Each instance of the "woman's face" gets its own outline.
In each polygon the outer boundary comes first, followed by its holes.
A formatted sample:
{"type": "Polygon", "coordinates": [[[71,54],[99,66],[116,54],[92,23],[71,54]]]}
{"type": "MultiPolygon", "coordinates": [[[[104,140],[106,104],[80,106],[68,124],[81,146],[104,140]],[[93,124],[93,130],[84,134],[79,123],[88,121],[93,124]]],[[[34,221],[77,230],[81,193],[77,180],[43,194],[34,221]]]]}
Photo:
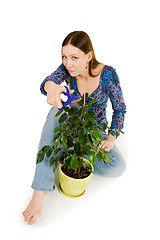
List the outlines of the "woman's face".
{"type": "Polygon", "coordinates": [[[67,46],[62,47],[62,62],[63,64],[66,68],[70,74],[72,76],[76,76],[86,74],[86,67],[89,61],[91,60],[92,56],[91,51],[87,54],[86,54],[78,48],[77,48],[70,44],[66,45],[67,46]]]}

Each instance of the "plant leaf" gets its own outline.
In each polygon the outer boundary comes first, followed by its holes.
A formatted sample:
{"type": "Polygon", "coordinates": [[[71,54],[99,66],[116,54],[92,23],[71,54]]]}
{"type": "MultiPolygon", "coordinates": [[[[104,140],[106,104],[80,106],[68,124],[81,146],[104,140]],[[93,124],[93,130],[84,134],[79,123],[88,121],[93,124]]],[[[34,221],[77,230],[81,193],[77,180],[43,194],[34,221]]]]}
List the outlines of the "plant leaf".
{"type": "Polygon", "coordinates": [[[96,121],[96,116],[94,112],[90,110],[86,113],[86,118],[91,121],[94,122],[96,121]]]}
{"type": "Polygon", "coordinates": [[[67,118],[68,117],[67,113],[63,113],[59,120],[59,123],[62,124],[67,118]]]}
{"type": "Polygon", "coordinates": [[[84,115],[87,108],[87,105],[83,107],[81,111],[81,116],[83,116],[84,115]]]}
{"type": "Polygon", "coordinates": [[[97,158],[99,162],[102,158],[102,152],[100,151],[98,151],[97,158]]]}
{"type": "Polygon", "coordinates": [[[57,148],[59,144],[59,140],[57,138],[54,142],[54,144],[53,148],[56,149],[57,148]]]}
{"type": "Polygon", "coordinates": [[[89,155],[94,155],[95,153],[95,151],[91,148],[89,146],[85,146],[85,152],[89,155]]]}
{"type": "Polygon", "coordinates": [[[51,157],[50,160],[50,167],[54,164],[55,158],[56,157],[51,157]]]}
{"type": "Polygon", "coordinates": [[[67,106],[64,108],[65,113],[66,112],[68,112],[70,108],[67,106]]]}
{"type": "Polygon", "coordinates": [[[97,144],[101,141],[95,137],[96,136],[91,135],[92,141],[96,144],[97,144]]]}
{"type": "Polygon", "coordinates": [[[106,153],[102,155],[103,158],[106,163],[107,161],[110,165],[110,159],[106,153]]]}
{"type": "Polygon", "coordinates": [[[78,136],[80,140],[84,135],[82,129],[80,129],[78,133],[78,136]]]}
{"type": "Polygon", "coordinates": [[[86,168],[87,167],[86,163],[82,160],[82,167],[86,168]]]}
{"type": "Polygon", "coordinates": [[[117,129],[117,131],[121,132],[120,133],[124,134],[124,132],[122,131],[117,129]]]}
{"type": "Polygon", "coordinates": [[[65,130],[67,127],[68,123],[66,122],[62,125],[62,129],[65,130]]]}
{"type": "Polygon", "coordinates": [[[67,143],[67,139],[63,134],[61,137],[61,141],[65,148],[66,147],[67,148],[68,147],[67,143]]]}
{"type": "Polygon", "coordinates": [[[51,146],[47,145],[42,148],[46,153],[50,148],[50,147],[51,146]]]}
{"type": "Polygon", "coordinates": [[[105,153],[105,149],[104,148],[100,148],[101,152],[104,153],[105,153]]]}
{"type": "Polygon", "coordinates": [[[72,147],[73,145],[73,140],[70,136],[68,137],[67,138],[67,144],[68,148],[72,147]]]}
{"type": "Polygon", "coordinates": [[[95,156],[91,155],[93,156],[90,156],[89,160],[93,167],[95,163],[95,156]]]}
{"type": "Polygon", "coordinates": [[[62,132],[60,132],[56,134],[51,142],[52,143],[53,142],[60,137],[61,133],[62,132]]]}
{"type": "Polygon", "coordinates": [[[41,149],[38,153],[37,156],[36,164],[40,163],[44,158],[45,154],[45,151],[41,149]]]}
{"type": "Polygon", "coordinates": [[[107,124],[103,122],[102,125],[102,131],[105,131],[107,127],[107,124]]]}
{"type": "Polygon", "coordinates": [[[70,162],[70,166],[73,170],[77,170],[79,166],[77,158],[74,156],[73,155],[70,162]]]}
{"type": "Polygon", "coordinates": [[[54,154],[57,154],[61,149],[62,148],[57,148],[54,150],[54,154]]]}
{"type": "Polygon", "coordinates": [[[84,137],[80,139],[80,145],[83,146],[87,143],[87,139],[88,138],[84,137]]]}
{"type": "Polygon", "coordinates": [[[55,117],[59,116],[63,111],[64,110],[60,110],[56,113],[55,117]]]}
{"type": "Polygon", "coordinates": [[[98,131],[94,130],[93,131],[92,135],[99,141],[102,141],[102,136],[98,131]]]}
{"type": "Polygon", "coordinates": [[[75,142],[77,143],[74,143],[74,149],[77,154],[80,152],[81,146],[79,142],[75,142]]]}
{"type": "Polygon", "coordinates": [[[98,101],[100,99],[93,99],[88,103],[91,105],[98,101]]]}
{"type": "Polygon", "coordinates": [[[53,149],[53,147],[51,147],[47,150],[49,151],[46,151],[46,156],[49,157],[51,156],[53,149]]]}
{"type": "Polygon", "coordinates": [[[61,127],[59,126],[58,126],[54,129],[53,133],[54,131],[55,133],[59,131],[60,131],[61,127]]]}

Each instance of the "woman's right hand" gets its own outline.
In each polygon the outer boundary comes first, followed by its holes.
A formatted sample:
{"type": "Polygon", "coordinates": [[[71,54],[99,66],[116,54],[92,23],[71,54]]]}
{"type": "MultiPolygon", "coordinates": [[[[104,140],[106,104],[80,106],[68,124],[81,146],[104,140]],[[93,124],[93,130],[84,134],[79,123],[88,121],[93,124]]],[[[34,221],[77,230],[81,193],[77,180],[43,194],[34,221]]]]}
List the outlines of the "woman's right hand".
{"type": "MultiPolygon", "coordinates": [[[[57,108],[62,108],[63,104],[62,106],[62,101],[60,95],[64,92],[66,92],[66,88],[64,86],[56,84],[55,83],[51,81],[47,81],[44,86],[44,89],[47,93],[47,103],[57,108]]],[[[69,90],[70,94],[71,94],[75,91],[73,90],[69,90]]]]}

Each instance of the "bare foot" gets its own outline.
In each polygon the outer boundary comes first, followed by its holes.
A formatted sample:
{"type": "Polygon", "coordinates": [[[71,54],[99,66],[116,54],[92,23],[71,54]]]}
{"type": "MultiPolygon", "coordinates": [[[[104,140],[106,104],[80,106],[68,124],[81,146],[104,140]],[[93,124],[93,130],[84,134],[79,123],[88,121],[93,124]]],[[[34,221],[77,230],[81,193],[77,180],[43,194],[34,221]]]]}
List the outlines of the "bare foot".
{"type": "Polygon", "coordinates": [[[30,225],[34,224],[40,216],[42,211],[43,203],[44,198],[47,193],[48,192],[43,191],[40,191],[34,190],[32,198],[29,204],[25,210],[25,212],[24,210],[22,214],[23,216],[25,221],[30,225]]]}

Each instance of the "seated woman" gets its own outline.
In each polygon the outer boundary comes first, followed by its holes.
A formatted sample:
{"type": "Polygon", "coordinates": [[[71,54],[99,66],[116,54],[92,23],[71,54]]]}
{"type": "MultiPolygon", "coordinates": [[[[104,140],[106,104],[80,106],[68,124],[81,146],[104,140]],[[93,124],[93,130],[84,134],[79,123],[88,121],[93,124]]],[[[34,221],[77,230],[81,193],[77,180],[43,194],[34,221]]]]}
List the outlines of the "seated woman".
{"type": "MultiPolygon", "coordinates": [[[[112,122],[110,128],[122,130],[124,123],[124,118],[126,111],[126,106],[124,102],[122,91],[120,85],[119,78],[114,68],[99,62],[96,59],[92,43],[88,35],[82,31],[74,31],[67,35],[62,44],[62,64],[49,76],[43,81],[40,88],[42,93],[47,96],[47,103],[53,106],[48,114],[46,121],[43,128],[38,150],[39,151],[44,145],[50,145],[55,133],[53,131],[56,126],[58,126],[58,117],[54,117],[58,109],[62,107],[62,104],[60,96],[61,93],[66,92],[66,88],[60,84],[65,80],[68,79],[70,89],[70,93],[74,96],[81,96],[87,92],[91,96],[99,99],[93,109],[97,116],[100,129],[103,122],[107,123],[106,109],[108,98],[111,101],[113,110],[112,122]]],[[[44,198],[48,191],[54,190],[55,186],[55,178],[53,170],[54,164],[51,168],[49,164],[49,160],[47,157],[40,163],[36,165],[35,175],[33,180],[32,187],[34,190],[32,198],[29,204],[23,213],[24,220],[30,225],[35,223],[41,214],[44,198]]],[[[104,132],[102,141],[98,148],[103,147],[111,160],[110,164],[102,160],[100,162],[96,161],[94,168],[94,172],[105,177],[118,177],[123,173],[126,167],[124,159],[115,144],[115,139],[120,135],[119,131],[115,132],[109,131],[108,133],[104,132]]]]}

